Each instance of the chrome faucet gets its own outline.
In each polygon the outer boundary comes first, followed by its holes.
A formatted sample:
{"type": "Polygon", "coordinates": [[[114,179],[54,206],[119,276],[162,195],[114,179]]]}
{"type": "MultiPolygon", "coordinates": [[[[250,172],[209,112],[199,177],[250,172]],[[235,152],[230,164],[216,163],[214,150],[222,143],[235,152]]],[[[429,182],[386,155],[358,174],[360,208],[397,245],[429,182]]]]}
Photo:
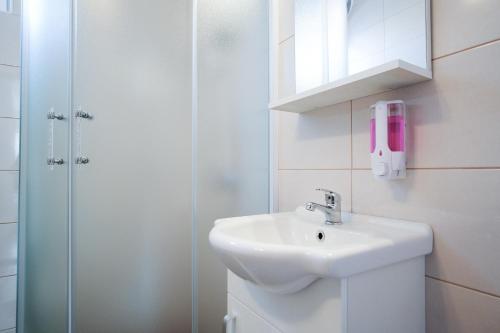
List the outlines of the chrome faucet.
{"type": "Polygon", "coordinates": [[[305,208],[310,211],[319,210],[324,213],[325,217],[325,224],[331,225],[335,225],[342,224],[341,213],[341,196],[337,193],[330,190],[318,188],[316,190],[325,192],[325,205],[320,204],[312,202],[305,203],[305,208]]]}

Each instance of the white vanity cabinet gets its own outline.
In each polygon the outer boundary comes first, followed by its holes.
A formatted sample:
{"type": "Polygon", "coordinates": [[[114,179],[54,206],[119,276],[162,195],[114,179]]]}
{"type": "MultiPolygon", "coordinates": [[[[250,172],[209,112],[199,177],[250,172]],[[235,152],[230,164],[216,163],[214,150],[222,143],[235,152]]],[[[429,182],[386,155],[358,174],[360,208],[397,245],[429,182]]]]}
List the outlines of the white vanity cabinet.
{"type": "Polygon", "coordinates": [[[425,293],[424,256],[416,258],[365,272],[340,279],[332,278],[319,279],[307,287],[295,293],[287,294],[279,294],[267,291],[252,283],[244,280],[228,270],[228,320],[226,333],[309,333],[314,332],[339,333],[425,333],[425,293]]]}

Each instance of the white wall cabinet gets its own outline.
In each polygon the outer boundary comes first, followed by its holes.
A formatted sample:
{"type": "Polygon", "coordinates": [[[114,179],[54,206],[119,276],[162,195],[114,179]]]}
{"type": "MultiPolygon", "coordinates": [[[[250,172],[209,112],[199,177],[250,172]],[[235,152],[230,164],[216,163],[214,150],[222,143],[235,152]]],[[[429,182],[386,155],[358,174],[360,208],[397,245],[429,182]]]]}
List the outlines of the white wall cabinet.
{"type": "Polygon", "coordinates": [[[271,53],[271,63],[277,67],[271,72],[276,74],[278,83],[269,107],[271,109],[292,112],[305,112],[354,99],[395,89],[432,79],[430,0],[408,0],[402,1],[384,0],[275,0],[279,3],[272,12],[271,20],[278,22],[279,31],[271,35],[272,46],[271,53]],[[282,31],[293,31],[293,35],[282,41],[282,31]],[[293,51],[287,50],[286,44],[293,45],[293,51]],[[286,1],[287,6],[282,5],[286,1]]]}

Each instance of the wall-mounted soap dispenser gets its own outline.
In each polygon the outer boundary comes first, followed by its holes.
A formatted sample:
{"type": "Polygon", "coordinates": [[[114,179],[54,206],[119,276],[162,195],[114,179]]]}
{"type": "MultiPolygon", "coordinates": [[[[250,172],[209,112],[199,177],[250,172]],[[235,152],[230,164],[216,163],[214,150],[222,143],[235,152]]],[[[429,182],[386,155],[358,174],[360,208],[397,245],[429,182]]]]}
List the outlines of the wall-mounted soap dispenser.
{"type": "Polygon", "coordinates": [[[378,178],[383,179],[398,179],[405,178],[406,174],[406,128],[405,105],[403,101],[397,100],[395,101],[380,101],[370,107],[370,112],[371,116],[370,123],[370,143],[371,165],[373,174],[378,178]]]}

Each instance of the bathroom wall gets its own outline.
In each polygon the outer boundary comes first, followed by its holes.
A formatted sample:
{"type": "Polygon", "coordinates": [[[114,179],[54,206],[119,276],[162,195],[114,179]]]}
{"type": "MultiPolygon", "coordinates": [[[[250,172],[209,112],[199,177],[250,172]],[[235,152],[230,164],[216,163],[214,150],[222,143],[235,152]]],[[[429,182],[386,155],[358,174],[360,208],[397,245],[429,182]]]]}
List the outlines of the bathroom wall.
{"type": "Polygon", "coordinates": [[[17,230],[18,212],[18,186],[19,164],[18,159],[19,151],[18,147],[19,143],[20,57],[20,0],[13,1],[5,0],[0,0],[0,333],[11,333],[15,332],[16,317],[17,230]]]}
{"type": "MultiPolygon", "coordinates": [[[[275,182],[274,207],[280,211],[291,210],[309,200],[322,201],[322,195],[313,190],[317,187],[332,188],[343,195],[343,208],[358,213],[406,219],[431,224],[435,234],[434,251],[426,262],[427,316],[427,333],[500,332],[500,209],[497,201],[500,196],[500,34],[500,2],[493,0],[474,1],[466,0],[432,0],[433,80],[391,92],[357,99],[301,115],[283,112],[274,112],[275,162],[275,182]],[[375,180],[371,173],[368,151],[369,145],[369,105],[382,99],[404,99],[408,105],[409,129],[409,170],[406,180],[386,182],[375,180]]],[[[293,54],[294,33],[293,24],[293,0],[282,0],[274,6],[279,8],[280,16],[275,42],[278,82],[276,95],[283,96],[294,92],[293,54]]]]}

